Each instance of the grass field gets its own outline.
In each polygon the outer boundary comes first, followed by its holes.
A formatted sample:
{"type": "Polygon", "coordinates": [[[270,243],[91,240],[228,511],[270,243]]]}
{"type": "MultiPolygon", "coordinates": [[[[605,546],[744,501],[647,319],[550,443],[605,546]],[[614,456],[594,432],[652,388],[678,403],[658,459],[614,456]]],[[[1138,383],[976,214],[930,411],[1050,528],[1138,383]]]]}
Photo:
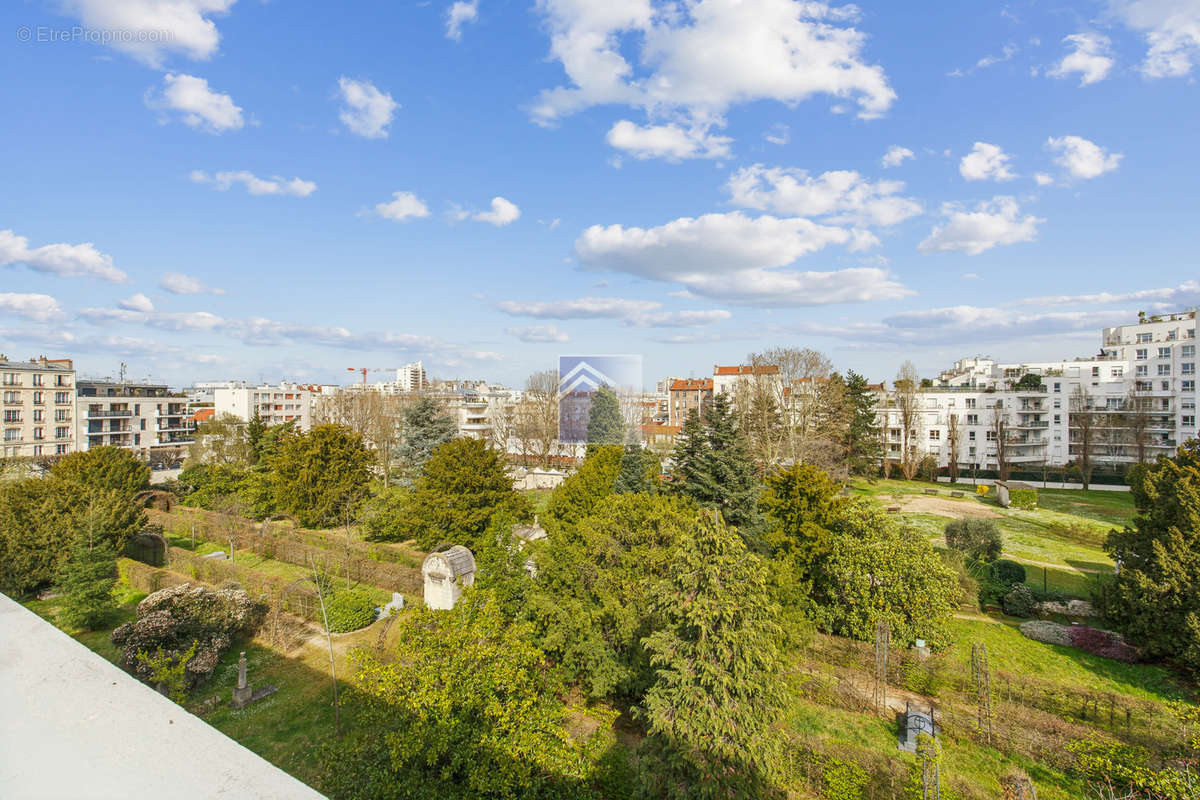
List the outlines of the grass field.
{"type": "Polygon", "coordinates": [[[1108,531],[1131,523],[1134,515],[1132,497],[1129,492],[1038,489],[1039,507],[1036,511],[1000,507],[992,496],[977,496],[971,484],[935,484],[921,481],[879,480],[872,482],[859,479],[850,483],[852,495],[869,498],[883,505],[906,507],[926,499],[926,490],[937,490],[937,511],[903,511],[898,515],[943,547],[942,531],[947,520],[961,516],[988,515],[995,520],[1003,536],[1005,557],[1023,563],[1027,569],[1027,582],[1033,587],[1085,598],[1091,577],[1112,572],[1113,564],[1103,547],[1108,531]],[[950,491],[963,491],[963,498],[950,497],[950,491]]]}

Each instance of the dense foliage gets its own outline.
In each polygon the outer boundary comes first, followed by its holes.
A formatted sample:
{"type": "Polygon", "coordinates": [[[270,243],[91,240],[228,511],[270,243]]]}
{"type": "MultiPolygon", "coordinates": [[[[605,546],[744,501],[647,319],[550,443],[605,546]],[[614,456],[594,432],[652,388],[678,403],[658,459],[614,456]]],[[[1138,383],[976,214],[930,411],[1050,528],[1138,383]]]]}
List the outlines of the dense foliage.
{"type": "Polygon", "coordinates": [[[700,507],[719,510],[726,522],[742,530],[743,535],[753,537],[759,520],[757,505],[759,485],[743,433],[739,428],[728,396],[719,392],[705,411],[703,421],[691,411],[678,439],[672,458],[671,490],[691,499],[700,507]]]}
{"type": "Polygon", "coordinates": [[[117,578],[116,555],[109,542],[102,540],[96,541],[85,531],[79,531],[75,535],[70,549],[57,574],[57,585],[63,597],[58,621],[69,628],[90,630],[95,628],[115,610],[114,590],[117,578]]]}
{"type": "Polygon", "coordinates": [[[415,539],[422,549],[430,550],[443,541],[463,545],[473,550],[477,548],[477,541],[497,513],[508,512],[522,519],[531,515],[528,499],[514,490],[502,455],[478,439],[455,438],[438,446],[425,464],[409,498],[404,533],[405,537],[415,539]]]}
{"type": "Polygon", "coordinates": [[[435,398],[423,396],[404,408],[401,415],[400,424],[401,433],[396,454],[400,461],[403,474],[410,480],[419,474],[425,463],[437,448],[457,435],[457,426],[455,422],[435,398]]]}
{"type": "Polygon", "coordinates": [[[574,737],[567,731],[568,715],[583,716],[583,710],[567,708],[560,698],[562,689],[540,651],[520,627],[511,625],[494,599],[484,590],[470,590],[454,610],[446,612],[418,611],[399,620],[398,648],[387,664],[360,650],[355,678],[355,705],[361,709],[356,732],[331,749],[327,763],[329,793],[336,798],[449,800],[473,798],[595,798],[591,749],[608,744],[604,734],[574,737]]]}
{"type": "Polygon", "coordinates": [[[1002,550],[1002,538],[999,529],[992,519],[963,518],[947,522],[944,528],[944,535],[947,546],[963,553],[967,558],[975,561],[994,562],[1000,557],[1002,550]]]}
{"type": "Polygon", "coordinates": [[[350,588],[337,591],[327,603],[326,612],[329,630],[335,633],[345,633],[363,628],[375,621],[375,611],[376,605],[369,592],[358,588],[350,588]]]}
{"type": "Polygon", "coordinates": [[[626,432],[618,398],[612,388],[603,384],[596,390],[591,401],[586,436],[589,445],[621,445],[625,443],[626,432]]]}
{"type": "Polygon", "coordinates": [[[616,480],[620,472],[625,453],[621,448],[613,446],[597,446],[592,448],[579,468],[554,489],[547,503],[546,512],[550,518],[562,523],[574,523],[592,514],[600,502],[613,493],[616,480]]]}
{"type": "Polygon", "coordinates": [[[613,486],[615,493],[649,493],[657,490],[658,474],[661,466],[657,457],[651,452],[636,444],[625,445],[618,474],[613,486]]]}
{"type": "Polygon", "coordinates": [[[1107,548],[1120,569],[1115,579],[1104,588],[1099,599],[1101,612],[1150,656],[1174,659],[1194,671],[1200,671],[1200,441],[1191,440],[1172,458],[1161,457],[1156,463],[1132,472],[1130,478],[1137,511],[1133,527],[1109,534],[1107,548]]]}
{"type": "Polygon", "coordinates": [[[238,589],[213,589],[187,583],[153,593],[138,603],[136,620],[121,625],[112,632],[111,640],[121,651],[120,664],[139,678],[150,680],[163,655],[178,658],[195,646],[194,653],[187,661],[184,677],[188,688],[194,687],[208,679],[217,665],[222,653],[228,649],[236,638],[253,632],[262,621],[266,607],[251,600],[245,591],[238,589]],[[148,662],[144,654],[156,654],[158,661],[148,662]]]}
{"type": "Polygon", "coordinates": [[[294,514],[304,526],[323,527],[341,523],[347,514],[351,514],[365,493],[370,476],[371,457],[358,434],[340,425],[321,425],[286,439],[271,464],[274,472],[273,494],[276,511],[294,514]]]}
{"type": "Polygon", "coordinates": [[[774,726],[780,710],[780,632],[760,560],[748,551],[740,538],[719,521],[706,517],[676,548],[665,575],[653,588],[651,606],[656,628],[644,641],[655,676],[639,711],[649,733],[645,747],[647,763],[642,773],[643,791],[647,797],[711,798],[772,797],[772,779],[779,768],[780,746],[774,726]]]}
{"type": "Polygon", "coordinates": [[[822,470],[807,464],[800,464],[775,472],[767,477],[765,490],[759,504],[767,520],[764,540],[775,559],[785,564],[790,580],[785,582],[792,587],[785,602],[802,605],[810,593],[814,564],[827,553],[831,545],[832,528],[848,501],[840,496],[841,484],[835,482],[822,470]]]}
{"type": "Polygon", "coordinates": [[[365,538],[374,541],[396,541],[404,538],[410,490],[402,487],[389,487],[364,502],[359,515],[359,522],[365,538]]]}

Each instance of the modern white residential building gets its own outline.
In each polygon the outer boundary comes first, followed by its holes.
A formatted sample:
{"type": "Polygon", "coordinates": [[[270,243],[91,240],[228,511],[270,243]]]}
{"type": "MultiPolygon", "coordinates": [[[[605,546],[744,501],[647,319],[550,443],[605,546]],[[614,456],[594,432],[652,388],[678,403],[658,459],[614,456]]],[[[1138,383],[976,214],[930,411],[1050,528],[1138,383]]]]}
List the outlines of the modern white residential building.
{"type": "Polygon", "coordinates": [[[327,387],[283,382],[277,385],[218,387],[213,390],[216,417],[229,413],[246,422],[257,414],[269,427],[292,421],[299,432],[311,429],[314,407],[318,397],[338,387],[327,387]]]}
{"type": "MultiPolygon", "coordinates": [[[[1173,451],[1181,442],[1196,436],[1195,309],[1104,330],[1102,353],[1097,357],[1063,361],[1002,364],[987,358],[963,358],[918,392],[907,446],[921,456],[934,455],[940,467],[948,466],[956,450],[956,462],[964,469],[996,470],[1001,459],[1015,469],[1041,465],[1060,466],[1078,462],[1086,445],[1093,467],[1113,469],[1173,451]]],[[[902,461],[906,447],[899,394],[894,389],[878,394],[885,455],[892,461],[902,461]]]]}
{"type": "Polygon", "coordinates": [[[0,444],[0,454],[7,457],[35,457],[67,454],[75,450],[74,424],[76,375],[71,359],[48,359],[44,356],[25,362],[10,362],[4,355],[0,355],[0,388],[2,392],[3,440],[0,444]]]}
{"type": "Polygon", "coordinates": [[[85,450],[102,446],[115,446],[130,450],[149,461],[177,461],[182,457],[184,449],[193,441],[194,424],[187,397],[181,393],[172,393],[166,385],[103,381],[79,380],[77,385],[76,410],[78,449],[85,450]]]}

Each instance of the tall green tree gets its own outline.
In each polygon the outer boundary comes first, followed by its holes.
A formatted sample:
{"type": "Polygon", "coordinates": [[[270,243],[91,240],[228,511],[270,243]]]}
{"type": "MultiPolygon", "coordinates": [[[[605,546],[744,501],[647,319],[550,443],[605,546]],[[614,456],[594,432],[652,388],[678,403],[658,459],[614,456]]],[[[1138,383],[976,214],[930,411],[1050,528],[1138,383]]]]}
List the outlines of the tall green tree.
{"type": "Polygon", "coordinates": [[[677,441],[673,462],[671,489],[689,497],[701,507],[719,510],[726,522],[738,527],[745,536],[755,537],[754,530],[760,521],[757,509],[757,498],[760,485],[747,449],[745,437],[738,425],[729,397],[719,392],[704,413],[702,435],[697,433],[697,421],[689,417],[677,441]]]}
{"type": "Polygon", "coordinates": [[[876,394],[862,375],[850,370],[846,378],[846,395],[850,413],[850,419],[846,434],[846,450],[849,472],[853,475],[872,475],[877,468],[882,455],[877,418],[876,401],[876,394]]]}
{"type": "Polygon", "coordinates": [[[614,483],[614,491],[619,494],[630,493],[648,493],[656,490],[656,480],[660,465],[657,457],[650,451],[637,444],[627,444],[622,455],[619,472],[614,483]]]}
{"type": "Polygon", "coordinates": [[[649,591],[656,579],[665,577],[677,544],[696,529],[696,511],[684,499],[663,495],[621,494],[610,496],[587,517],[567,524],[552,526],[549,538],[536,555],[538,574],[525,609],[536,628],[540,645],[572,681],[594,698],[638,699],[650,683],[651,671],[642,641],[652,628],[649,591]]]}
{"type": "MultiPolygon", "coordinates": [[[[357,730],[330,751],[327,763],[329,793],[340,800],[455,799],[481,798],[549,800],[596,797],[585,782],[591,771],[589,738],[572,736],[567,730],[563,690],[542,654],[522,628],[510,625],[498,603],[485,590],[470,590],[452,611],[418,610],[399,620],[398,648],[390,661],[382,662],[364,650],[356,656],[355,706],[360,709],[357,730]]],[[[603,729],[610,720],[602,716],[586,724],[603,729]]]]}
{"type": "Polygon", "coordinates": [[[613,494],[616,480],[621,468],[624,452],[622,448],[610,445],[593,447],[576,472],[568,477],[552,491],[546,506],[546,514],[552,520],[559,523],[574,523],[594,513],[601,502],[613,494]]]}
{"type": "Polygon", "coordinates": [[[587,429],[587,441],[589,446],[606,445],[622,445],[625,441],[625,428],[618,397],[612,388],[606,385],[601,385],[594,394],[591,401],[587,429]]]}
{"type": "Polygon", "coordinates": [[[262,454],[261,449],[263,439],[268,427],[256,410],[254,414],[245,426],[245,436],[249,451],[249,460],[252,465],[260,462],[262,454]]]}
{"type": "Polygon", "coordinates": [[[422,396],[403,409],[400,423],[401,429],[396,455],[402,466],[402,471],[410,480],[418,474],[427,460],[438,447],[457,436],[457,426],[454,420],[437,400],[428,396],[422,396]]]}
{"type": "Polygon", "coordinates": [[[1200,674],[1200,441],[1192,439],[1179,448],[1173,458],[1160,457],[1157,462],[1130,471],[1131,490],[1138,510],[1133,527],[1109,533],[1107,549],[1120,568],[1113,582],[1100,592],[1101,611],[1150,656],[1173,659],[1200,674]]]}
{"type": "Polygon", "coordinates": [[[832,530],[847,501],[839,495],[842,485],[832,480],[827,473],[812,465],[798,464],[778,471],[767,477],[765,491],[760,500],[759,507],[766,517],[766,531],[763,537],[774,557],[785,562],[791,570],[802,595],[806,596],[810,590],[813,566],[828,553],[833,535],[832,530]]]}
{"type": "Polygon", "coordinates": [[[849,501],[834,521],[830,545],[825,555],[812,566],[812,616],[817,625],[826,632],[865,641],[872,639],[877,621],[886,620],[891,626],[893,640],[906,647],[920,637],[936,648],[950,643],[949,622],[962,594],[956,576],[934,550],[926,536],[895,521],[880,508],[860,498],[849,501]]]}
{"type": "Polygon", "coordinates": [[[370,477],[371,454],[366,450],[360,435],[340,425],[323,425],[285,439],[273,461],[275,506],[280,510],[295,515],[304,526],[325,527],[341,523],[348,506],[357,504],[365,495],[370,477]]]}
{"type": "Polygon", "coordinates": [[[682,539],[664,579],[655,588],[652,607],[658,618],[657,629],[643,640],[654,670],[654,682],[646,692],[639,714],[648,729],[646,748],[653,765],[643,771],[643,791],[647,797],[725,799],[781,795],[772,785],[780,767],[781,747],[775,729],[781,708],[778,616],[768,592],[763,565],[719,519],[703,518],[693,535],[682,539]]]}
{"type": "Polygon", "coordinates": [[[442,542],[460,544],[474,550],[480,537],[497,514],[507,512],[520,519],[529,518],[531,511],[528,500],[515,490],[501,454],[477,439],[455,438],[438,446],[424,465],[407,501],[408,514],[403,529],[407,537],[416,539],[420,548],[430,549],[442,542]]]}
{"type": "Polygon", "coordinates": [[[70,454],[57,462],[50,470],[50,477],[66,490],[78,492],[116,491],[129,497],[150,487],[150,470],[145,464],[130,452],[116,447],[104,446],[70,454]]]}
{"type": "Polygon", "coordinates": [[[90,519],[81,529],[74,532],[71,547],[57,573],[57,583],[63,597],[58,619],[69,628],[92,630],[107,619],[116,607],[114,590],[117,578],[116,555],[111,544],[91,526],[96,522],[90,519]]]}

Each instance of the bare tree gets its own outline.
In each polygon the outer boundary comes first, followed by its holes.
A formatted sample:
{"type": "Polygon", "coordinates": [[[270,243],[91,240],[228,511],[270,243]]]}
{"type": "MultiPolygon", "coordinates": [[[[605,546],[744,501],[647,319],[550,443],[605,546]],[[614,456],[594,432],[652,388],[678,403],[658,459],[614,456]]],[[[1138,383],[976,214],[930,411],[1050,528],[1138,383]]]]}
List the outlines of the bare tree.
{"type": "Polygon", "coordinates": [[[192,464],[202,463],[237,466],[246,466],[250,464],[251,456],[250,446],[246,434],[246,423],[232,414],[225,413],[199,424],[195,432],[194,439],[189,448],[188,461],[192,464]]]}
{"type": "Polygon", "coordinates": [[[489,444],[492,448],[500,451],[507,460],[510,445],[515,443],[517,439],[517,405],[508,398],[494,396],[489,399],[489,414],[491,425],[489,432],[489,444]]]}
{"type": "Polygon", "coordinates": [[[1145,463],[1147,447],[1149,442],[1150,413],[1153,400],[1143,391],[1138,389],[1136,383],[1130,390],[1125,401],[1125,411],[1123,417],[1126,440],[1133,450],[1138,464],[1145,463]]]}
{"type": "Polygon", "coordinates": [[[557,455],[559,404],[558,399],[558,375],[556,370],[546,370],[532,374],[527,380],[523,401],[516,410],[514,431],[520,441],[522,454],[526,459],[531,455],[544,467],[548,467],[553,457],[557,455]]]}
{"type": "Polygon", "coordinates": [[[916,475],[920,460],[918,456],[918,444],[922,418],[920,381],[915,365],[907,359],[901,366],[894,383],[894,392],[902,435],[901,471],[906,480],[913,480],[916,475]]]}
{"type": "Polygon", "coordinates": [[[775,405],[781,415],[782,429],[779,434],[778,446],[782,457],[797,461],[803,458],[802,451],[805,439],[818,433],[813,418],[817,402],[816,387],[833,373],[833,362],[824,354],[811,348],[775,347],[758,354],[752,352],[747,359],[748,364],[768,364],[777,366],[779,371],[769,385],[775,396],[775,405]]]}
{"type": "Polygon", "coordinates": [[[992,424],[989,432],[996,448],[995,453],[999,481],[1008,481],[1011,470],[1011,446],[1013,442],[1013,437],[1008,412],[1001,399],[997,399],[993,408],[992,424]]]}
{"type": "Polygon", "coordinates": [[[956,483],[959,476],[959,462],[961,447],[962,432],[958,413],[949,412],[947,423],[948,471],[951,483],[956,483]]]}
{"type": "Polygon", "coordinates": [[[1097,415],[1093,408],[1091,399],[1082,387],[1077,384],[1069,399],[1069,424],[1070,450],[1080,470],[1082,487],[1088,490],[1094,466],[1093,453],[1096,446],[1097,432],[1097,415]]]}
{"type": "Polygon", "coordinates": [[[411,401],[407,398],[371,390],[349,390],[322,397],[314,413],[314,423],[319,424],[339,424],[349,428],[362,436],[367,445],[376,452],[385,488],[389,486],[395,450],[401,434],[400,423],[401,414],[406,403],[411,401]]]}

